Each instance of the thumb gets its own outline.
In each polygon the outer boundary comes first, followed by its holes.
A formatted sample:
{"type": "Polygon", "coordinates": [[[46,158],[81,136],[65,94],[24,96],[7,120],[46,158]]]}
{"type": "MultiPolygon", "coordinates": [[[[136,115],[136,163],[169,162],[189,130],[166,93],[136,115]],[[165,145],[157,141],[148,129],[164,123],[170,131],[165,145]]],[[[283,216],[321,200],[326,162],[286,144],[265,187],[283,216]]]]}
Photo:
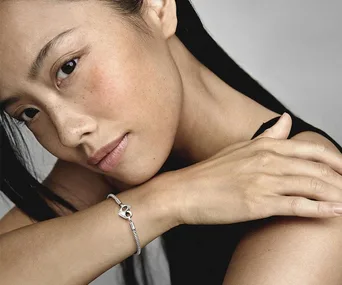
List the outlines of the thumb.
{"type": "Polygon", "coordinates": [[[275,124],[270,128],[266,130],[260,135],[256,138],[261,138],[265,137],[277,139],[287,139],[290,133],[292,125],[292,121],[291,116],[287,113],[285,112],[279,119],[276,124],[275,124]]]}

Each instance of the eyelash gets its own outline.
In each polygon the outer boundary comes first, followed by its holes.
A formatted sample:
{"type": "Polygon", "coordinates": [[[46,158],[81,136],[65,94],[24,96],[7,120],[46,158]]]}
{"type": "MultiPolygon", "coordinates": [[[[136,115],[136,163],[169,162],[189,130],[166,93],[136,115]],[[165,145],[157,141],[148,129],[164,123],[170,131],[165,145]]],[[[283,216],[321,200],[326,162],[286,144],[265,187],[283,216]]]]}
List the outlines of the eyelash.
{"type": "MultiPolygon", "coordinates": [[[[88,55],[90,53],[90,49],[91,49],[90,45],[86,45],[78,51],[68,55],[65,61],[64,59],[61,64],[56,63],[56,68],[54,67],[52,68],[53,72],[51,75],[54,78],[50,78],[54,81],[56,80],[59,70],[66,64],[69,62],[74,61],[76,61],[76,66],[71,75],[70,76],[75,72],[75,69],[77,69],[80,63],[81,58],[88,55]]],[[[58,83],[57,82],[56,86],[59,87],[58,83]]]]}
{"type": "MultiPolygon", "coordinates": [[[[73,61],[76,63],[74,68],[70,74],[64,80],[68,79],[68,77],[72,75],[77,67],[78,63],[80,58],[79,57],[75,57],[70,59],[69,59],[65,61],[60,65],[55,73],[56,80],[59,72],[62,68],[64,66],[68,63],[73,61]]],[[[30,122],[28,122],[22,119],[20,119],[23,115],[26,110],[30,108],[27,108],[23,110],[18,117],[19,118],[13,118],[15,119],[15,123],[19,126],[25,125],[30,122]]],[[[57,84],[58,88],[59,87],[61,83],[57,84]]],[[[62,79],[61,82],[63,81],[62,79]]]]}
{"type": "Polygon", "coordinates": [[[56,83],[56,84],[58,88],[63,81],[68,79],[74,73],[77,68],[79,63],[80,57],[74,57],[66,60],[62,63],[58,67],[54,73],[55,78],[57,82],[56,83]],[[71,62],[75,62],[75,64],[74,68],[70,74],[65,79],[58,82],[58,79],[57,81],[59,71],[67,64],[71,62]]]}
{"type": "Polygon", "coordinates": [[[40,112],[38,109],[38,111],[33,118],[29,121],[25,121],[22,117],[24,114],[26,110],[31,109],[36,109],[31,107],[25,109],[20,113],[18,117],[13,117],[15,121],[15,122],[18,126],[25,125],[26,125],[32,122],[30,121],[33,120],[36,115],[40,112]]]}
{"type": "Polygon", "coordinates": [[[19,127],[27,124],[28,123],[23,120],[17,118],[13,118],[16,125],[19,126],[19,127]]]}
{"type": "MultiPolygon", "coordinates": [[[[59,65],[57,70],[53,68],[52,69],[56,71],[52,73],[54,74],[54,76],[53,80],[55,81],[57,77],[58,72],[63,66],[64,65],[71,61],[76,60],[77,60],[75,69],[78,67],[79,63],[78,61],[80,60],[81,56],[76,56],[74,52],[73,57],[69,56],[70,57],[66,60],[60,65],[59,65]]],[[[29,123],[24,120],[20,119],[21,115],[22,116],[26,109],[19,115],[19,118],[14,117],[13,118],[15,122],[18,126],[24,125],[28,125],[26,124],[29,123]]],[[[77,53],[79,54],[86,55],[88,54],[90,50],[90,46],[87,46],[82,49],[82,50],[77,53]]],[[[57,87],[59,87],[57,83],[57,87]]],[[[73,72],[71,73],[74,73],[74,69],[73,72]]]]}

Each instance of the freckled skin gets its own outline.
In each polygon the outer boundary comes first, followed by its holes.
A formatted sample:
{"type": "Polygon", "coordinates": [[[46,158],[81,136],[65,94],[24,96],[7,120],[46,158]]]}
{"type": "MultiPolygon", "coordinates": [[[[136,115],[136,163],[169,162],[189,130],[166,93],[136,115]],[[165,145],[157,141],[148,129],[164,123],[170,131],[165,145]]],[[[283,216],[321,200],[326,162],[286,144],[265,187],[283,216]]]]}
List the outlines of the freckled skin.
{"type": "Polygon", "coordinates": [[[70,2],[41,0],[29,1],[13,1],[0,2],[0,19],[6,25],[0,25],[0,100],[19,93],[23,95],[20,101],[6,110],[11,116],[18,115],[28,108],[33,108],[39,111],[28,126],[42,146],[61,160],[78,164],[99,173],[100,169],[87,164],[87,158],[103,146],[128,133],[128,144],[122,159],[117,167],[109,172],[103,173],[121,185],[138,185],[148,180],[156,174],[172,152],[193,162],[205,159],[231,143],[249,139],[262,122],[276,116],[276,114],[248,100],[217,77],[194,58],[174,34],[177,25],[175,3],[171,1],[160,11],[152,5],[157,0],[145,0],[150,4],[143,16],[152,33],[148,36],[99,0],[70,2]],[[58,34],[74,28],[74,32],[65,37],[48,55],[36,80],[27,79],[29,68],[42,47],[58,34]],[[75,70],[56,87],[56,77],[64,63],[78,59],[75,70]]]}
{"type": "Polygon", "coordinates": [[[18,54],[24,54],[27,60],[23,60],[10,74],[4,74],[3,80],[13,83],[2,90],[2,96],[24,90],[28,95],[22,105],[31,105],[41,111],[28,126],[42,145],[54,155],[64,160],[74,162],[99,172],[99,170],[87,165],[86,158],[101,147],[129,131],[129,141],[124,158],[117,168],[107,174],[118,180],[128,184],[139,184],[151,178],[164,163],[172,148],[180,114],[182,92],[179,74],[162,38],[142,38],[138,31],[128,24],[113,18],[113,10],[95,1],[85,1],[81,7],[75,3],[61,4],[56,1],[38,1],[32,2],[12,1],[14,2],[1,4],[0,16],[7,24],[6,29],[0,29],[3,35],[0,39],[1,53],[9,56],[1,56],[1,66],[8,66],[17,61],[18,54]],[[64,30],[75,26],[80,28],[69,43],[62,46],[49,57],[38,81],[27,81],[24,75],[39,50],[51,37],[37,36],[36,30],[40,30],[39,34],[56,35],[64,30]],[[49,66],[65,54],[76,51],[90,44],[89,53],[81,54],[79,62],[72,76],[63,82],[59,91],[54,87],[49,79],[49,66]],[[26,21],[26,30],[30,37],[21,37],[22,43],[14,55],[9,53],[8,47],[21,35],[22,23],[14,19],[20,16],[26,21]],[[52,23],[48,15],[59,20],[56,25],[52,23]],[[13,84],[19,77],[22,85],[13,84]],[[31,47],[28,40],[38,43],[31,47]]]}

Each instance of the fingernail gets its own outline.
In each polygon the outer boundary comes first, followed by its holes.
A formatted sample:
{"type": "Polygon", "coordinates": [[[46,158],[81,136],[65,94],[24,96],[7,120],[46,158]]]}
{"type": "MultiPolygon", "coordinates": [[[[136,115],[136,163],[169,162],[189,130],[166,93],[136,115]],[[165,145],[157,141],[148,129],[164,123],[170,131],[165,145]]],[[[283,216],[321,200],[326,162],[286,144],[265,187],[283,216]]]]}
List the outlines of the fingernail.
{"type": "Polygon", "coordinates": [[[285,115],[290,116],[287,112],[286,113],[285,111],[282,115],[282,117],[287,116],[285,115]]]}
{"type": "Polygon", "coordinates": [[[333,209],[336,214],[342,215],[342,206],[334,206],[333,209]]]}

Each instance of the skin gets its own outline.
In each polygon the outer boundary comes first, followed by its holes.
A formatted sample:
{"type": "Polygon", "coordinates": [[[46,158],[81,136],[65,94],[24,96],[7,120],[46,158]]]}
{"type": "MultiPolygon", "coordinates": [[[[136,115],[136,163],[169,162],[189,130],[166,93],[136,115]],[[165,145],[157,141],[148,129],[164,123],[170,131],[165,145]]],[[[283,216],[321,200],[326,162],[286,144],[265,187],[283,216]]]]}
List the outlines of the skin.
{"type": "MultiPolygon", "coordinates": [[[[147,1],[148,7],[143,17],[152,32],[149,36],[136,29],[115,12],[95,1],[70,3],[64,2],[36,0],[32,1],[8,1],[0,3],[0,17],[5,24],[0,27],[0,100],[18,93],[22,94],[22,99],[5,110],[11,115],[17,115],[28,107],[40,110],[35,118],[27,125],[42,145],[61,160],[73,163],[110,178],[112,185],[121,189],[143,183],[155,175],[171,153],[191,163],[206,159],[228,145],[236,142],[249,140],[261,124],[277,115],[232,89],[204,67],[189,53],[175,35],[177,21],[174,1],[147,1]],[[87,164],[87,158],[100,148],[125,133],[129,133],[127,147],[120,163],[115,169],[105,173],[87,164]],[[77,31],[69,36],[60,46],[49,54],[37,79],[33,80],[27,77],[30,66],[42,46],[58,34],[77,26],[77,31]],[[56,61],[60,62],[74,52],[80,58],[75,72],[57,88],[55,79],[49,71],[56,61]]],[[[342,277],[337,271],[325,275],[323,271],[341,263],[341,255],[335,254],[342,245],[341,220],[311,221],[309,225],[302,219],[284,218],[281,225],[270,222],[253,235],[248,235],[237,250],[227,274],[225,284],[332,284],[340,284],[342,277]],[[262,258],[253,263],[253,251],[256,247],[262,258]],[[309,272],[317,272],[321,268],[320,274],[313,279],[309,272]],[[319,246],[327,239],[334,241],[323,247],[319,246]],[[249,274],[239,274],[249,264],[249,274]],[[282,225],[287,225],[287,235],[282,234],[282,225]],[[279,276],[286,275],[288,279],[279,283],[279,276]],[[322,251],[329,257],[320,262],[322,251]],[[294,240],[295,244],[289,252],[289,243],[294,240]],[[307,243],[307,238],[316,236],[314,241],[307,243]],[[312,259],[316,261],[312,267],[308,266],[312,259]],[[289,268],[297,268],[289,274],[289,268]],[[305,226],[308,230],[298,231],[305,226]],[[272,272],[268,269],[273,263],[272,272]]],[[[305,133],[295,138],[322,142],[328,147],[334,149],[331,143],[317,134],[305,133]]]]}
{"type": "MultiPolygon", "coordinates": [[[[342,239],[342,219],[327,219],[323,220],[286,217],[274,217],[247,234],[240,242],[233,256],[227,271],[223,285],[235,284],[238,285],[271,285],[275,284],[282,285],[318,285],[322,284],[333,285],[339,285],[342,281],[342,259],[341,255],[342,239]]],[[[291,139],[310,141],[320,143],[339,154],[338,149],[328,140],[324,137],[316,133],[310,132],[302,132],[291,139]]]]}
{"type": "Polygon", "coordinates": [[[172,151],[193,163],[205,159],[232,142],[249,139],[262,122],[277,115],[243,96],[222,82],[195,60],[175,36],[176,21],[174,1],[166,1],[164,6],[158,6],[159,1],[148,1],[149,8],[143,16],[150,28],[152,35],[148,36],[139,31],[109,8],[94,1],[68,3],[55,1],[38,0],[33,2],[19,1],[5,2],[1,4],[0,16],[7,25],[0,27],[0,65],[8,67],[1,70],[0,89],[0,99],[5,99],[15,94],[22,94],[22,99],[5,110],[12,116],[17,116],[27,108],[34,108],[40,111],[27,125],[42,145],[58,158],[101,172],[98,168],[89,166],[86,161],[97,150],[125,133],[129,133],[126,151],[118,167],[104,174],[113,178],[120,186],[141,184],[154,176],[172,151]],[[49,54],[37,79],[32,81],[27,76],[30,66],[40,50],[47,42],[60,33],[76,27],[78,29],[49,54]],[[54,65],[70,59],[69,55],[75,53],[80,58],[75,71],[57,87],[55,78],[50,69],[54,65]]]}

